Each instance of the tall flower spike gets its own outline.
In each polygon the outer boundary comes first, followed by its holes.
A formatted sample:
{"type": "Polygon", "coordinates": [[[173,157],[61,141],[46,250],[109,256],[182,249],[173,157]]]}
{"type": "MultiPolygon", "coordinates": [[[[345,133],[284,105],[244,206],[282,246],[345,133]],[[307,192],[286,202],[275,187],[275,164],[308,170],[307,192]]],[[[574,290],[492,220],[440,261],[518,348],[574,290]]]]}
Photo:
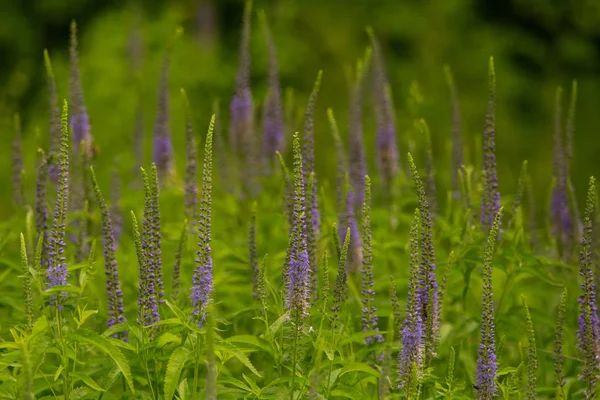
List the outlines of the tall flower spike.
{"type": "MultiPolygon", "coordinates": [[[[60,144],[58,181],[57,190],[53,214],[53,220],[51,232],[49,238],[48,267],[47,266],[48,288],[67,285],[67,280],[68,274],[65,255],[65,246],[66,220],[68,200],[69,184],[69,139],[68,116],[68,105],[65,99],[63,106],[61,121],[61,139],[60,144]]],[[[50,304],[62,311],[63,305],[63,298],[65,294],[52,295],[50,299],[50,304]]]]}
{"type": "Polygon", "coordinates": [[[481,337],[478,355],[478,362],[476,379],[477,397],[483,400],[492,400],[497,392],[496,377],[498,363],[496,355],[494,325],[494,315],[492,281],[492,261],[496,250],[498,233],[499,233],[502,210],[501,208],[496,215],[487,238],[484,252],[483,269],[482,317],[481,318],[481,337]]]}
{"type": "Polygon", "coordinates": [[[500,208],[500,194],[498,190],[498,181],[496,168],[495,139],[495,119],[496,97],[496,79],[493,60],[490,56],[489,67],[489,88],[488,101],[484,132],[483,155],[483,173],[484,177],[481,208],[480,221],[485,231],[490,229],[495,216],[500,208]]]}
{"type": "Polygon", "coordinates": [[[242,164],[240,170],[245,192],[253,192],[253,182],[258,154],[254,129],[253,112],[253,104],[250,83],[250,66],[251,62],[250,47],[251,21],[252,1],[247,0],[245,3],[239,61],[236,79],[235,93],[231,100],[230,109],[230,144],[233,150],[238,156],[242,164]]]}
{"type": "Polygon", "coordinates": [[[391,276],[390,277],[390,298],[392,306],[393,313],[394,327],[394,333],[393,338],[399,340],[401,339],[402,321],[401,317],[400,304],[397,293],[396,285],[391,276]]]}
{"type": "Polygon", "coordinates": [[[15,136],[12,143],[12,175],[13,195],[13,199],[16,206],[24,206],[24,195],[23,191],[22,178],[24,166],[22,148],[22,132],[19,114],[17,113],[14,117],[14,122],[15,136]]]}
{"type": "Polygon", "coordinates": [[[373,90],[375,114],[377,125],[377,163],[378,169],[385,186],[389,188],[399,171],[399,159],[396,141],[396,134],[394,110],[392,102],[391,90],[388,79],[380,43],[374,34],[373,30],[369,27],[367,32],[371,40],[373,51],[373,90]]]}
{"type": "Polygon", "coordinates": [[[258,288],[259,280],[258,282],[259,266],[258,257],[257,253],[256,236],[256,219],[257,205],[255,201],[252,206],[251,220],[249,230],[248,236],[249,256],[249,261],[251,273],[251,277],[253,285],[252,293],[254,298],[259,298],[258,288]]]}
{"type": "Polygon", "coordinates": [[[414,375],[419,379],[422,375],[422,371],[424,360],[425,344],[424,342],[425,334],[423,325],[422,310],[423,305],[420,299],[421,294],[420,289],[422,277],[421,267],[419,264],[419,230],[421,223],[421,217],[419,209],[416,208],[410,231],[410,265],[408,287],[408,295],[406,305],[405,318],[401,326],[401,331],[400,335],[402,343],[402,348],[398,356],[398,383],[400,388],[405,388],[408,390],[417,382],[412,382],[414,375]]]}
{"type": "Polygon", "coordinates": [[[535,337],[535,333],[531,316],[523,295],[521,295],[523,303],[528,339],[528,362],[527,385],[527,391],[526,395],[528,400],[535,400],[537,397],[536,391],[537,385],[536,386],[538,364],[537,357],[537,351],[535,337]]]}
{"type": "Polygon", "coordinates": [[[593,267],[592,254],[593,223],[595,215],[596,198],[595,177],[590,178],[583,225],[584,228],[579,259],[580,268],[579,273],[581,277],[581,294],[578,301],[580,305],[580,312],[578,320],[579,328],[577,333],[578,339],[578,345],[583,357],[583,368],[579,376],[586,383],[585,399],[595,398],[595,391],[598,373],[598,361],[600,357],[599,338],[599,321],[597,311],[594,272],[593,267]]]}
{"type": "Polygon", "coordinates": [[[417,193],[419,207],[421,214],[421,250],[420,269],[421,273],[420,294],[421,309],[425,333],[425,340],[426,356],[428,359],[434,356],[439,332],[440,318],[438,291],[438,287],[435,272],[436,267],[435,260],[435,251],[433,243],[433,235],[432,218],[426,193],[413,160],[412,155],[408,153],[409,163],[417,193]]]}
{"type": "Polygon", "coordinates": [[[435,170],[432,146],[431,134],[427,122],[423,119],[419,119],[417,123],[419,129],[425,137],[426,148],[425,151],[425,186],[426,188],[428,201],[431,208],[431,211],[434,217],[437,215],[438,207],[436,195],[437,195],[435,180],[435,170]]]}
{"type": "Polygon", "coordinates": [[[565,399],[565,393],[564,389],[566,384],[564,372],[563,340],[564,323],[566,308],[567,292],[566,286],[563,291],[559,305],[557,314],[555,335],[553,352],[554,356],[554,367],[556,383],[558,386],[558,398],[565,399]]]}
{"type": "Polygon", "coordinates": [[[332,330],[336,330],[339,315],[343,305],[346,300],[348,288],[347,283],[347,263],[349,247],[351,239],[351,236],[348,228],[346,232],[345,238],[338,262],[338,266],[336,279],[334,283],[333,294],[333,304],[331,308],[331,313],[330,322],[332,330]]]}
{"type": "MultiPolygon", "coordinates": [[[[92,181],[98,204],[101,212],[102,219],[104,250],[106,284],[108,295],[108,328],[118,323],[122,323],[126,321],[124,314],[125,312],[123,304],[123,295],[119,278],[118,269],[116,258],[116,243],[113,230],[111,214],[98,185],[93,167],[90,167],[92,181]]],[[[124,333],[125,338],[128,334],[124,333]]]]}
{"type": "Polygon", "coordinates": [[[117,246],[122,233],[123,225],[123,219],[122,210],[120,205],[121,193],[121,182],[117,160],[115,158],[114,166],[111,178],[110,207],[111,222],[112,224],[116,248],[117,246]]]}
{"type": "MultiPolygon", "coordinates": [[[[148,239],[140,234],[139,226],[135,215],[132,210],[131,214],[132,220],[134,241],[135,245],[138,262],[139,274],[138,301],[138,312],[137,323],[144,327],[149,326],[159,321],[159,317],[158,304],[156,298],[156,289],[154,285],[154,276],[145,252],[149,244],[148,239]]],[[[147,176],[142,168],[145,193],[149,193],[150,190],[147,176]]],[[[146,195],[146,204],[148,201],[148,195],[146,195]]],[[[145,214],[144,220],[147,219],[145,214]]],[[[146,209],[143,213],[146,214],[146,209]]],[[[145,220],[143,223],[146,224],[145,220]]]]}
{"type": "Polygon", "coordinates": [[[49,140],[48,165],[48,170],[51,180],[56,184],[58,177],[58,155],[60,148],[60,113],[56,85],[52,66],[48,51],[45,48],[44,53],[44,60],[46,71],[49,96],[49,126],[49,140]]]}
{"type": "Polygon", "coordinates": [[[162,245],[161,222],[159,199],[159,174],[156,165],[152,164],[150,181],[152,194],[151,197],[152,216],[151,221],[151,225],[153,233],[154,249],[154,260],[155,282],[159,303],[164,303],[164,287],[162,267],[162,245]]]}
{"type": "Polygon", "coordinates": [[[188,222],[189,221],[185,220],[183,226],[180,236],[176,253],[172,276],[172,287],[171,298],[174,302],[178,300],[179,296],[181,282],[180,281],[180,277],[181,263],[183,251],[185,245],[187,241],[188,226],[188,222]]]}
{"type": "Polygon", "coordinates": [[[196,317],[199,325],[202,326],[206,320],[208,308],[211,300],[213,290],[213,264],[211,246],[211,218],[212,196],[212,156],[213,134],[215,115],[213,115],[210,122],[205,143],[204,158],[198,222],[198,249],[196,252],[196,266],[193,276],[193,285],[191,297],[194,309],[193,313],[196,317]]]}
{"type": "Polygon", "coordinates": [[[171,56],[175,41],[182,32],[179,27],[168,45],[164,55],[161,68],[161,72],[158,90],[157,110],[153,136],[154,136],[153,160],[156,165],[161,179],[173,173],[173,151],[171,137],[170,122],[169,99],[169,69],[171,56]]]}
{"type": "MultiPolygon", "coordinates": [[[[368,175],[365,178],[365,197],[362,210],[362,245],[363,249],[362,268],[362,287],[361,291],[362,299],[362,331],[379,331],[377,311],[375,305],[375,294],[373,272],[372,237],[371,226],[371,181],[368,175]]],[[[384,342],[384,337],[380,334],[365,338],[366,343],[370,344],[375,341],[380,342],[384,342]]]]}
{"type": "Polygon", "coordinates": [[[553,235],[556,237],[560,254],[563,256],[570,254],[573,245],[574,227],[569,202],[568,183],[565,145],[561,126],[562,122],[562,88],[558,87],[556,91],[555,102],[554,127],[554,146],[553,165],[554,185],[551,197],[551,218],[553,235]]]}
{"type": "Polygon", "coordinates": [[[84,100],[80,77],[78,48],[77,27],[75,20],[71,22],[70,50],[70,64],[69,68],[70,86],[70,98],[72,111],[71,114],[70,124],[73,134],[73,154],[80,154],[80,146],[83,142],[84,152],[90,159],[92,155],[92,139],[91,128],[84,100]]]}
{"type": "Polygon", "coordinates": [[[354,206],[358,209],[362,206],[364,199],[365,184],[364,180],[367,173],[365,152],[363,140],[363,128],[362,124],[363,114],[363,103],[362,99],[363,93],[363,80],[365,71],[367,68],[366,61],[364,65],[362,60],[358,60],[356,68],[356,76],[354,81],[351,86],[349,113],[349,137],[350,183],[355,194],[354,201],[354,206]]]}
{"type": "Polygon", "coordinates": [[[299,134],[295,133],[293,139],[294,165],[294,218],[293,229],[288,249],[289,261],[286,280],[287,284],[286,305],[293,315],[297,323],[302,318],[308,317],[308,313],[310,292],[310,269],[307,245],[307,225],[305,209],[305,203],[306,195],[303,177],[303,161],[299,134]]]}
{"type": "Polygon", "coordinates": [[[456,199],[460,198],[460,193],[458,173],[464,163],[462,130],[461,121],[460,108],[457,90],[455,84],[453,75],[450,66],[446,65],[444,68],[446,79],[450,94],[452,113],[452,179],[453,197],[456,199]]]}
{"type": "MultiPolygon", "coordinates": [[[[362,248],[359,228],[354,207],[356,195],[353,189],[347,188],[346,193],[346,210],[341,226],[350,229],[351,241],[349,253],[349,265],[351,270],[358,271],[362,262],[362,248]]],[[[342,231],[339,233],[343,234],[346,233],[342,231]]],[[[341,237],[345,240],[345,236],[341,237]]]]}
{"type": "Polygon", "coordinates": [[[317,263],[316,252],[316,244],[320,229],[320,217],[317,196],[317,182],[314,159],[314,114],[317,100],[322,78],[322,69],[318,73],[304,113],[304,124],[302,156],[303,166],[302,174],[304,188],[308,190],[305,195],[305,204],[309,262],[313,281],[316,280],[317,263]]]}
{"type": "Polygon", "coordinates": [[[284,188],[283,205],[287,215],[288,223],[290,235],[293,227],[293,209],[294,205],[293,196],[293,183],[290,174],[289,170],[286,165],[280,152],[276,152],[279,161],[284,182],[284,188]]]}
{"type": "Polygon", "coordinates": [[[24,296],[24,300],[26,323],[26,329],[29,331],[33,326],[34,319],[33,310],[33,300],[31,288],[31,274],[30,274],[24,235],[21,232],[20,236],[21,254],[21,265],[23,284],[24,296]]]}
{"type": "Polygon", "coordinates": [[[188,98],[184,89],[181,89],[181,92],[184,104],[186,108],[186,133],[185,137],[186,145],[186,166],[185,175],[184,198],[185,216],[188,221],[191,221],[191,227],[194,228],[195,220],[197,215],[198,201],[197,174],[197,165],[196,142],[195,142],[191,110],[188,98]]]}
{"type": "Polygon", "coordinates": [[[49,213],[47,203],[48,162],[44,152],[42,149],[38,149],[39,157],[36,181],[35,217],[37,241],[42,240],[42,247],[40,264],[44,269],[48,266],[47,262],[49,249],[48,236],[48,227],[49,213]]]}
{"type": "Polygon", "coordinates": [[[265,105],[263,128],[263,152],[269,163],[276,151],[283,152],[285,147],[285,138],[283,122],[283,113],[281,101],[281,92],[276,48],[268,23],[265,13],[262,10],[259,14],[263,27],[268,55],[268,79],[267,77],[268,90],[265,105]]]}

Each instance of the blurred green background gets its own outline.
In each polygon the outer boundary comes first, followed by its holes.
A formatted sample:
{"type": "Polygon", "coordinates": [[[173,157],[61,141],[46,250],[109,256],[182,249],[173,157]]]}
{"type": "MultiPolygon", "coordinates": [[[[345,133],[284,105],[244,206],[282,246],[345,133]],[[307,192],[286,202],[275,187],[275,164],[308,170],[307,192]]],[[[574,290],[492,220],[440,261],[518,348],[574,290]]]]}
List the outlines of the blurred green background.
{"type": "MultiPolygon", "coordinates": [[[[317,0],[299,1],[255,0],[252,24],[252,86],[258,126],[265,92],[267,61],[263,35],[256,11],[262,8],[266,12],[278,50],[282,90],[292,94],[284,107],[293,110],[290,130],[300,129],[303,106],[319,68],[325,71],[316,115],[317,167],[321,176],[334,174],[333,148],[326,117],[326,107],[333,107],[344,134],[347,130],[348,81],[346,71],[362,55],[369,43],[364,27],[372,26],[382,45],[396,105],[400,153],[404,158],[412,143],[423,143],[412,126],[414,117],[425,117],[431,126],[439,187],[445,191],[449,185],[451,115],[448,91],[444,82],[443,64],[451,65],[459,92],[468,163],[478,161],[486,102],[488,56],[495,56],[498,96],[496,133],[501,193],[514,193],[521,162],[527,158],[535,187],[536,201],[546,203],[551,180],[553,109],[554,93],[558,84],[566,89],[565,107],[572,78],[580,82],[575,139],[574,182],[578,193],[583,193],[589,175],[597,173],[600,161],[596,154],[600,140],[596,131],[600,101],[600,3],[596,0],[558,1],[524,0],[335,1],[317,0]],[[417,110],[409,109],[409,89],[416,80],[425,99],[417,110]]],[[[161,57],[176,27],[183,26],[185,33],[174,48],[171,66],[171,128],[177,155],[184,154],[184,121],[179,89],[185,87],[191,99],[197,132],[204,134],[215,98],[221,99],[222,122],[226,125],[237,65],[243,2],[228,0],[188,0],[156,2],[130,2],[71,0],[48,0],[40,1],[3,1],[0,7],[0,113],[4,143],[0,169],[10,171],[10,142],[14,135],[11,116],[17,111],[23,114],[27,195],[33,196],[35,149],[48,146],[48,98],[43,62],[43,49],[48,48],[54,65],[60,97],[68,97],[68,29],[71,19],[77,19],[80,35],[80,64],[83,89],[95,139],[101,151],[96,162],[101,181],[107,182],[114,155],[119,154],[123,167],[133,166],[132,144],[136,107],[141,100],[146,138],[146,159],[149,163],[161,57]]],[[[366,90],[364,129],[370,172],[375,170],[374,150],[375,132],[370,90],[366,90]]],[[[0,174],[0,184],[10,191],[10,173],[0,174]]],[[[1,207],[0,216],[10,215],[11,207],[1,207]]],[[[183,171],[184,156],[177,159],[179,171],[183,171]]],[[[417,147],[417,162],[424,160],[417,147]]]]}

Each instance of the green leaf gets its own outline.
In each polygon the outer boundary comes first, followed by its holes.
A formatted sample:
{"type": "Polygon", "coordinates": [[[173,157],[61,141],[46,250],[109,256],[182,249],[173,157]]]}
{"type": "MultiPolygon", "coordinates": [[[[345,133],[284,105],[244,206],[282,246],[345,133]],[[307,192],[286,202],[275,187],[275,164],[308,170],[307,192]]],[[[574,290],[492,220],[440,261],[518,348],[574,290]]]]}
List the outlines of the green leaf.
{"type": "Polygon", "coordinates": [[[88,386],[93,389],[97,391],[103,392],[106,390],[103,388],[91,378],[91,376],[87,374],[74,372],[70,372],[69,375],[74,378],[82,381],[88,386]]]}
{"type": "Polygon", "coordinates": [[[250,393],[252,392],[252,389],[245,383],[235,378],[231,377],[225,377],[219,379],[219,382],[225,384],[229,384],[244,390],[250,393]]]}
{"type": "Polygon", "coordinates": [[[172,354],[168,362],[165,377],[164,387],[165,399],[172,399],[174,395],[176,389],[179,383],[179,378],[184,366],[187,361],[189,356],[189,352],[186,348],[182,347],[178,347],[172,354]]]}
{"type": "Polygon", "coordinates": [[[169,332],[165,332],[165,333],[158,337],[157,341],[156,342],[156,347],[160,348],[163,347],[168,344],[180,344],[182,339],[178,336],[174,334],[169,332]]]}
{"type": "Polygon", "coordinates": [[[218,350],[219,350],[225,353],[230,353],[249,369],[258,377],[262,377],[260,373],[256,369],[247,356],[236,348],[231,345],[226,347],[224,346],[216,346],[218,350]]]}
{"type": "Polygon", "coordinates": [[[241,343],[252,345],[257,347],[268,352],[272,351],[271,350],[268,344],[263,341],[255,336],[251,335],[237,335],[228,338],[224,341],[228,342],[241,343]]]}
{"type": "Polygon", "coordinates": [[[285,322],[288,318],[288,313],[285,313],[279,317],[269,328],[269,334],[270,336],[274,336],[282,327],[285,322]]]}
{"type": "Polygon", "coordinates": [[[70,293],[81,294],[81,289],[80,287],[72,286],[54,286],[52,287],[47,289],[41,294],[45,297],[47,297],[55,295],[58,293],[67,292],[65,293],[70,293]]]}
{"type": "Polygon", "coordinates": [[[381,376],[379,372],[368,365],[363,363],[353,363],[346,365],[342,368],[340,372],[339,377],[351,372],[364,372],[372,376],[377,377],[381,376]]]}
{"type": "Polygon", "coordinates": [[[132,375],[130,365],[128,361],[119,348],[112,344],[110,340],[93,332],[85,330],[81,330],[71,335],[71,338],[80,342],[89,344],[106,353],[116,364],[119,369],[123,374],[132,392],[135,393],[132,375]]]}

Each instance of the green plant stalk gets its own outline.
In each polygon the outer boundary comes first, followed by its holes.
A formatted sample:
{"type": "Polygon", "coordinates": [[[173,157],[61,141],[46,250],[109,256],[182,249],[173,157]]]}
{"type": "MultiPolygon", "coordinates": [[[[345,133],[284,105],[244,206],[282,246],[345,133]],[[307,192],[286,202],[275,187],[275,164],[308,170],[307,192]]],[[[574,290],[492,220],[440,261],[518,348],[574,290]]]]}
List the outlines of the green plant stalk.
{"type": "Polygon", "coordinates": [[[291,394],[292,400],[293,400],[294,396],[295,379],[296,373],[297,353],[298,353],[297,349],[297,345],[299,333],[299,328],[297,325],[295,328],[294,326],[294,331],[293,360],[292,371],[291,390],[291,394]]]}
{"type": "Polygon", "coordinates": [[[192,400],[197,400],[197,388],[198,384],[199,366],[198,360],[200,355],[199,353],[200,343],[200,336],[197,334],[196,338],[195,353],[194,372],[193,389],[192,400]]]}

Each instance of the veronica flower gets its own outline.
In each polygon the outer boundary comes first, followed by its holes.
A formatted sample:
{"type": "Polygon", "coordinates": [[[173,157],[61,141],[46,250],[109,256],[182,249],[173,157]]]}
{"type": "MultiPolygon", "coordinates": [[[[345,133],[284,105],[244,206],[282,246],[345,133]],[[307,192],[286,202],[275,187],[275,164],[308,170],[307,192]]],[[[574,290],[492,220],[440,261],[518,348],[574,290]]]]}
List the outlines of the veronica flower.
{"type": "Polygon", "coordinates": [[[47,76],[48,89],[49,95],[49,111],[50,119],[49,138],[48,169],[49,175],[52,181],[56,184],[58,177],[58,156],[60,145],[60,113],[56,86],[51,61],[47,50],[45,48],[44,53],[44,59],[47,76]]]}
{"type": "Polygon", "coordinates": [[[496,248],[496,243],[500,225],[502,209],[500,209],[495,218],[492,225],[485,245],[483,265],[483,282],[482,305],[481,336],[478,354],[478,361],[476,381],[477,398],[484,400],[489,400],[493,399],[497,390],[496,380],[497,366],[497,360],[495,344],[492,280],[492,261],[496,248]]]}
{"type": "Polygon", "coordinates": [[[153,136],[154,137],[153,160],[156,165],[161,178],[173,172],[173,151],[171,139],[169,103],[169,72],[170,60],[175,40],[181,32],[178,28],[175,35],[169,44],[165,52],[162,63],[158,92],[157,110],[153,136]]]}
{"type": "Polygon", "coordinates": [[[409,163],[417,193],[419,208],[421,212],[421,257],[420,262],[421,280],[419,289],[420,293],[421,310],[423,317],[423,321],[425,332],[425,337],[426,357],[430,358],[434,356],[439,332],[440,318],[439,299],[438,287],[435,272],[436,267],[435,260],[435,251],[433,243],[432,218],[425,189],[420,179],[416,166],[410,153],[408,155],[409,163]]]}
{"type": "Polygon", "coordinates": [[[110,208],[111,224],[112,222],[113,232],[116,246],[118,246],[118,242],[121,236],[123,225],[123,221],[122,212],[120,204],[121,192],[121,180],[119,176],[119,170],[116,158],[115,160],[115,165],[112,174],[111,180],[111,184],[110,201],[111,201],[110,208]]]}
{"type": "Polygon", "coordinates": [[[402,348],[398,356],[398,381],[399,387],[408,389],[417,383],[411,380],[416,374],[417,380],[421,378],[424,359],[425,345],[424,341],[425,335],[422,317],[423,313],[422,309],[423,305],[420,299],[421,274],[422,276],[421,267],[419,261],[419,228],[421,224],[420,210],[416,208],[410,231],[410,265],[408,287],[408,293],[405,316],[401,326],[401,334],[402,348]]]}
{"type": "Polygon", "coordinates": [[[71,23],[70,52],[70,65],[69,69],[70,85],[70,98],[72,111],[71,114],[70,124],[73,134],[73,154],[80,154],[80,146],[83,142],[84,152],[90,159],[92,155],[92,140],[91,128],[87,111],[84,101],[80,78],[78,49],[77,30],[77,25],[74,19],[71,23]]]}
{"type": "MultiPolygon", "coordinates": [[[[363,305],[362,311],[362,319],[363,331],[379,331],[377,311],[375,305],[375,294],[373,272],[372,237],[371,228],[371,183],[370,178],[366,175],[365,198],[362,211],[362,243],[363,247],[362,268],[362,286],[361,293],[362,297],[361,301],[363,305]]],[[[377,334],[376,335],[365,338],[366,343],[370,344],[375,341],[380,342],[384,341],[383,335],[377,334]]]]}
{"type": "Polygon", "coordinates": [[[254,298],[258,298],[259,295],[258,290],[258,283],[259,285],[258,277],[259,271],[258,258],[256,244],[256,213],[257,205],[255,201],[252,206],[252,210],[250,226],[248,236],[249,256],[249,260],[251,271],[251,276],[253,285],[253,289],[252,293],[254,298]]]}
{"type": "Polygon", "coordinates": [[[333,294],[333,304],[331,308],[330,324],[333,331],[335,331],[339,317],[340,312],[343,305],[346,300],[348,288],[347,283],[347,259],[351,236],[348,228],[346,231],[345,238],[338,262],[338,266],[336,279],[334,283],[333,294]]]}
{"type": "Polygon", "coordinates": [[[375,115],[377,124],[377,144],[376,148],[377,152],[376,159],[377,159],[379,172],[385,185],[389,188],[393,180],[398,175],[400,163],[397,148],[394,109],[392,102],[391,91],[380,44],[373,32],[369,27],[366,32],[370,35],[373,51],[373,91],[375,115]]]}
{"type": "Polygon", "coordinates": [[[213,267],[212,252],[210,244],[211,240],[211,218],[212,196],[212,154],[213,132],[215,119],[215,115],[213,115],[210,122],[205,144],[204,158],[199,212],[198,219],[198,249],[196,252],[196,266],[193,276],[193,285],[192,292],[190,296],[194,309],[193,313],[196,317],[200,326],[204,324],[206,320],[208,307],[211,301],[213,289],[213,267]]]}
{"type": "MultiPolygon", "coordinates": [[[[141,236],[136,217],[132,210],[131,214],[133,223],[133,233],[139,269],[138,303],[138,312],[137,323],[144,327],[149,326],[159,321],[160,318],[156,296],[156,289],[154,283],[154,277],[145,254],[145,248],[149,245],[147,240],[141,236]]],[[[146,203],[150,202],[148,200],[150,189],[147,175],[143,171],[144,184],[145,192],[148,193],[146,203]]]]}
{"type": "Polygon", "coordinates": [[[38,148],[39,158],[36,181],[35,217],[36,225],[37,241],[41,236],[42,240],[41,266],[47,267],[47,261],[49,249],[48,236],[48,225],[49,215],[47,203],[48,162],[43,150],[38,148]]]}
{"type": "Polygon", "coordinates": [[[565,286],[562,294],[558,309],[553,352],[554,356],[554,369],[556,382],[559,388],[559,398],[565,398],[564,388],[566,384],[564,372],[563,340],[564,323],[566,307],[567,294],[567,290],[565,286]]]}
{"type": "Polygon", "coordinates": [[[184,89],[181,89],[182,97],[187,111],[186,126],[186,165],[184,191],[184,199],[185,217],[190,221],[192,221],[192,228],[193,227],[197,212],[198,194],[197,181],[196,146],[192,121],[191,111],[188,98],[184,89]]]}
{"type": "Polygon", "coordinates": [[[363,139],[362,117],[363,117],[362,103],[364,71],[366,68],[361,59],[357,64],[356,71],[356,78],[351,87],[349,114],[349,139],[350,183],[355,194],[354,200],[356,208],[362,206],[364,200],[365,182],[365,175],[367,174],[365,153],[363,139]]]}
{"type": "MultiPolygon", "coordinates": [[[[48,288],[56,286],[66,286],[68,274],[66,263],[65,254],[65,240],[66,220],[69,186],[69,178],[68,174],[69,166],[69,144],[68,115],[68,106],[65,99],[61,119],[61,135],[59,159],[59,164],[58,183],[53,215],[53,220],[51,232],[49,238],[48,267],[47,266],[48,288]]],[[[63,307],[62,300],[64,294],[51,296],[50,301],[52,306],[56,306],[61,311],[63,307]]]]}
{"type": "Polygon", "coordinates": [[[21,256],[21,265],[23,284],[24,297],[25,313],[25,317],[27,321],[26,328],[29,332],[33,326],[34,319],[33,306],[33,300],[31,288],[31,274],[30,274],[24,235],[21,232],[20,236],[21,256]]]}
{"type": "Polygon", "coordinates": [[[184,223],[180,236],[176,253],[172,276],[172,288],[171,298],[174,302],[179,298],[180,280],[180,275],[181,263],[183,251],[187,238],[188,221],[186,220],[184,223]]]}
{"type": "Polygon", "coordinates": [[[521,295],[523,302],[528,339],[528,362],[527,385],[527,400],[534,400],[537,398],[536,389],[537,388],[536,384],[537,378],[536,376],[538,367],[536,343],[535,338],[535,333],[531,316],[523,295],[521,295]]]}
{"type": "Polygon", "coordinates": [[[236,79],[235,93],[231,100],[230,109],[230,144],[234,152],[238,154],[242,163],[242,176],[244,188],[248,193],[253,191],[253,182],[257,158],[256,140],[254,131],[253,110],[252,94],[250,84],[250,66],[251,62],[250,47],[251,19],[252,1],[245,2],[239,61],[236,79]]]}
{"type": "Polygon", "coordinates": [[[297,321],[308,316],[309,301],[310,293],[310,269],[307,245],[307,224],[305,210],[305,203],[306,195],[303,177],[303,161],[299,136],[297,132],[293,139],[294,161],[294,217],[293,230],[288,250],[289,258],[289,264],[287,268],[286,306],[292,313],[297,321]]]}
{"type": "Polygon", "coordinates": [[[22,137],[21,124],[19,114],[15,114],[14,118],[15,136],[12,145],[12,174],[13,196],[14,203],[18,206],[24,206],[24,195],[22,182],[22,178],[24,167],[22,148],[22,137]]]}
{"type": "Polygon", "coordinates": [[[495,140],[495,117],[496,95],[496,80],[493,61],[490,57],[489,68],[489,94],[484,133],[483,158],[483,167],[484,177],[480,221],[485,230],[489,230],[493,222],[495,216],[500,208],[500,194],[498,190],[498,181],[496,169],[495,140]]]}
{"type": "MultiPolygon", "coordinates": [[[[353,270],[357,270],[362,262],[362,248],[360,234],[358,225],[354,209],[355,200],[356,196],[354,191],[349,188],[346,192],[346,211],[342,225],[349,230],[351,237],[349,256],[350,264],[353,270]]],[[[345,236],[345,232],[341,231],[340,234],[344,234],[344,236],[341,236],[342,240],[345,240],[345,236]]]]}
{"type": "Polygon", "coordinates": [[[458,174],[460,169],[464,165],[463,146],[462,132],[460,108],[457,90],[455,84],[453,75],[450,68],[447,64],[444,69],[447,84],[449,89],[451,101],[452,115],[452,180],[453,194],[454,198],[459,198],[460,194],[458,174]]]}
{"type": "Polygon", "coordinates": [[[293,191],[293,182],[288,169],[282,156],[279,152],[276,152],[279,161],[284,182],[284,186],[283,207],[287,215],[290,236],[292,231],[293,225],[293,210],[294,206],[293,191]]]}
{"type": "Polygon", "coordinates": [[[274,41],[270,31],[267,19],[263,11],[260,14],[262,22],[268,54],[268,76],[267,80],[268,90],[264,106],[265,110],[265,117],[263,123],[263,153],[270,160],[276,151],[283,152],[285,147],[285,138],[283,122],[283,111],[281,103],[281,92],[276,49],[274,41]]]}
{"type": "Polygon", "coordinates": [[[579,260],[582,292],[578,300],[580,307],[580,312],[578,320],[579,328],[577,333],[578,345],[583,357],[583,368],[579,377],[586,383],[585,399],[591,399],[595,397],[595,390],[598,372],[598,361],[600,357],[599,338],[599,321],[597,313],[594,273],[593,268],[592,253],[593,222],[595,215],[596,198],[595,177],[590,177],[583,227],[584,227],[579,260]]]}
{"type": "Polygon", "coordinates": [[[164,288],[162,268],[162,240],[160,216],[159,197],[159,177],[157,168],[155,164],[152,164],[150,183],[152,192],[151,203],[152,210],[150,223],[152,231],[153,231],[152,238],[154,242],[154,261],[155,283],[157,287],[158,299],[159,303],[164,303],[164,288]]]}
{"type": "Polygon", "coordinates": [[[319,212],[317,196],[317,180],[315,171],[314,156],[314,114],[318,95],[320,88],[322,77],[322,69],[318,74],[311,93],[308,100],[304,115],[304,124],[302,156],[302,173],[304,189],[307,190],[305,197],[305,204],[304,209],[306,213],[306,217],[308,254],[310,266],[310,271],[313,283],[316,283],[317,267],[317,259],[316,255],[317,249],[317,240],[320,228],[319,223],[319,212]]]}
{"type": "Polygon", "coordinates": [[[118,269],[116,258],[116,243],[112,223],[111,213],[105,202],[97,182],[93,168],[90,167],[92,181],[96,196],[97,201],[101,212],[102,218],[105,266],[106,284],[108,295],[108,328],[118,323],[122,323],[126,321],[124,314],[125,312],[123,304],[123,295],[119,278],[118,269]]]}

